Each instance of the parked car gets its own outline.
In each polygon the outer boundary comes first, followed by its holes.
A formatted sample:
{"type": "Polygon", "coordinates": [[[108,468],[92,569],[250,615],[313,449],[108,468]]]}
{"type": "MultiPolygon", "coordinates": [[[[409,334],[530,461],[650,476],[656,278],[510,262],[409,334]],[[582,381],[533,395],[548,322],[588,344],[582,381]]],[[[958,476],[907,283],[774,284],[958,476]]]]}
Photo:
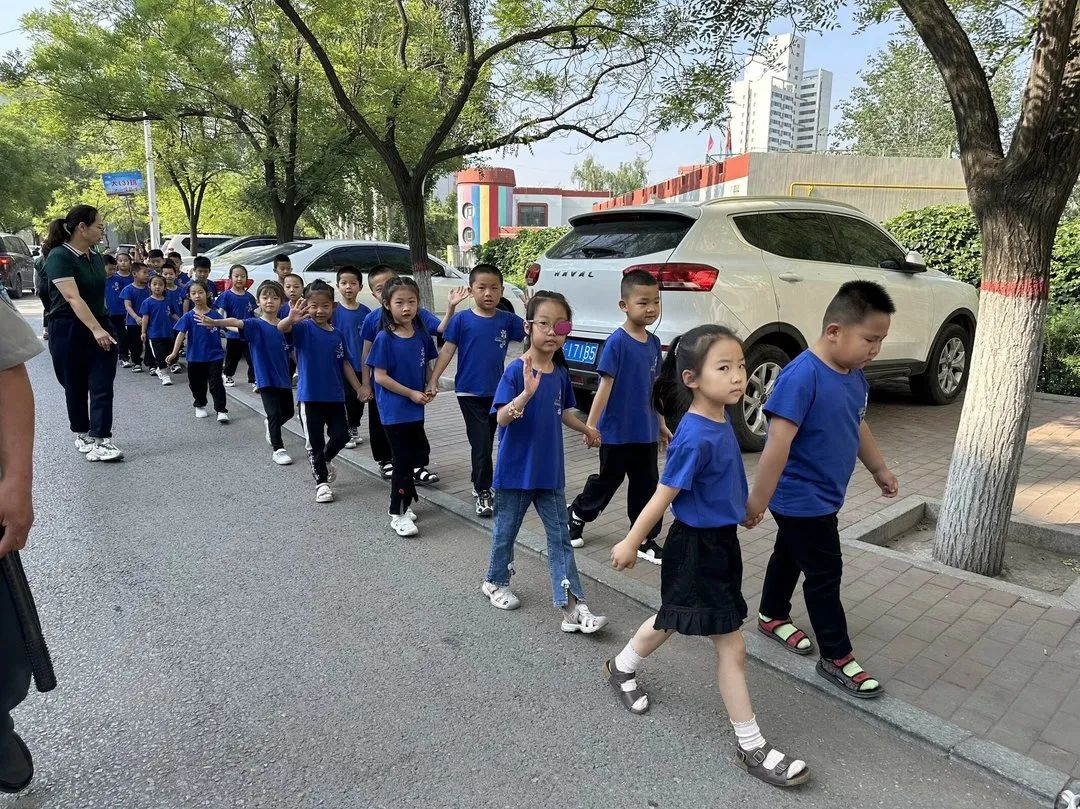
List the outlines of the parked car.
{"type": "MultiPolygon", "coordinates": [[[[338,266],[355,265],[364,273],[377,264],[386,264],[395,268],[403,275],[411,275],[412,265],[408,247],[402,244],[370,241],[313,239],[238,250],[212,260],[210,278],[217,283],[219,289],[225,289],[228,283],[229,267],[240,263],[248,270],[249,286],[255,288],[264,280],[276,278],[273,269],[273,256],[284,254],[290,257],[293,271],[304,279],[305,285],[318,278],[334,286],[338,266]]],[[[449,289],[468,284],[468,275],[429,255],[434,295],[434,313],[445,314],[449,289]]],[[[503,304],[521,316],[526,313],[523,292],[508,284],[503,304]]],[[[365,279],[365,287],[360,301],[373,308],[376,304],[365,279]]]]}
{"type": "MultiPolygon", "coordinates": [[[[183,258],[192,257],[190,234],[165,236],[161,248],[165,256],[170,252],[179,252],[183,258]]],[[[233,235],[225,234],[201,234],[197,236],[197,247],[200,254],[205,253],[209,250],[225,242],[237,238],[233,235]]]]}
{"type": "Polygon", "coordinates": [[[0,280],[12,298],[20,298],[26,289],[34,290],[34,259],[32,250],[21,237],[9,234],[0,234],[0,280]]]}
{"type": "Polygon", "coordinates": [[[906,377],[919,400],[937,405],[953,402],[966,386],[978,305],[975,288],[927,267],[918,253],[906,251],[882,228],[851,205],[817,199],[732,197],[704,202],[619,208],[573,216],[570,232],[528,268],[527,285],[565,293],[573,309],[574,330],[564,349],[575,385],[588,391],[597,388],[597,364],[605,340],[623,320],[617,305],[621,276],[632,269],[644,269],[660,279],[663,314],[652,328],[666,348],[673,338],[699,324],[713,322],[731,326],[745,343],[748,389],[732,424],[744,450],[761,451],[767,428],[763,407],[782,368],[821,334],[823,312],[840,285],[859,278],[883,284],[898,308],[880,354],[866,370],[868,378],[906,377]]]}
{"type": "MultiPolygon", "coordinates": [[[[240,236],[229,239],[207,250],[200,250],[200,255],[213,259],[220,256],[245,248],[269,246],[277,243],[277,237],[268,235],[250,236],[240,236]]],[[[192,267],[194,262],[194,256],[186,256],[182,263],[182,268],[186,270],[192,267]]],[[[202,245],[202,240],[200,236],[200,249],[202,245]]]]}

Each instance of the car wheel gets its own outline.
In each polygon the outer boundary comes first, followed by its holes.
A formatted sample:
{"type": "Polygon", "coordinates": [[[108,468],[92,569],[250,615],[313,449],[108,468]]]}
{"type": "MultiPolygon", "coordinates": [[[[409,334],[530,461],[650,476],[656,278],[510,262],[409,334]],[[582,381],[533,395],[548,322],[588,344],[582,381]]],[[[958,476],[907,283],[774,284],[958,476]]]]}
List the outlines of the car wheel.
{"type": "Polygon", "coordinates": [[[21,273],[17,273],[14,278],[10,292],[10,297],[14,299],[22,298],[23,292],[23,281],[21,273]]]}
{"type": "Polygon", "coordinates": [[[973,338],[967,329],[957,324],[951,324],[944,327],[933,344],[927,369],[921,374],[911,377],[910,384],[913,395],[922,403],[933,405],[945,405],[954,401],[966,388],[969,372],[973,338]]]}
{"type": "Polygon", "coordinates": [[[764,448],[767,432],[767,423],[764,407],[774,388],[780,372],[791,359],[785,351],[773,345],[760,344],[751,348],[746,354],[747,386],[743,400],[730,408],[732,426],[741,449],[746,452],[760,452],[764,448]]]}

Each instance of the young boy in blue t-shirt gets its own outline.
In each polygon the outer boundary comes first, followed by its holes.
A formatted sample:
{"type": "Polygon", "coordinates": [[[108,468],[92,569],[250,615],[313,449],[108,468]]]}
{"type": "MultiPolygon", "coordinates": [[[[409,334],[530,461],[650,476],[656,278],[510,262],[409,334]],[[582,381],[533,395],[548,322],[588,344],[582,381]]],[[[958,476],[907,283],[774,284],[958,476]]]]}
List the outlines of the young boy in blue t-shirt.
{"type": "MultiPolygon", "coordinates": [[[[656,321],[660,313],[660,292],[658,280],[645,271],[637,270],[625,274],[621,283],[619,308],[627,315],[624,323],[605,342],[598,364],[600,382],[587,421],[588,426],[599,430],[601,437],[599,473],[589,477],[582,491],[572,503],[569,512],[569,527],[572,547],[583,547],[583,528],[602,513],[626,478],[628,478],[627,515],[632,525],[655,492],[658,481],[658,448],[666,445],[672,436],[662,418],[653,408],[652,391],[662,361],[661,342],[646,329],[656,321]]],[[[661,531],[662,520],[650,529],[638,552],[639,557],[655,564],[661,564],[662,550],[655,540],[661,531]]]]}
{"type": "Polygon", "coordinates": [[[862,369],[878,354],[896,308],[886,291],[874,282],[856,281],[843,284],[824,314],[823,332],[816,342],[784,368],[764,409],[770,417],[767,442],[757,467],[754,486],[747,503],[748,526],[757,525],[768,506],[778,526],[774,551],[768,564],[760,600],[758,630],[796,654],[806,655],[814,651],[809,637],[790,622],[791,598],[801,572],[804,577],[804,596],[808,614],[821,649],[817,672],[853,696],[865,699],[881,696],[884,688],[855,661],[840,596],[842,561],[837,519],[857,458],[863,462],[886,497],[896,497],[899,484],[878,449],[865,416],[869,387],[862,369]]]}
{"type": "Polygon", "coordinates": [[[494,514],[493,471],[492,456],[497,420],[491,412],[494,396],[503,374],[509,341],[521,342],[525,339],[524,320],[517,315],[498,308],[505,288],[501,271],[493,264],[478,264],[470,272],[468,294],[472,296],[475,307],[452,316],[444,333],[444,343],[431,376],[429,395],[437,393],[438,380],[457,352],[458,362],[455,377],[455,394],[464,419],[467,437],[471,448],[471,479],[475,501],[475,514],[487,518],[494,514]]]}

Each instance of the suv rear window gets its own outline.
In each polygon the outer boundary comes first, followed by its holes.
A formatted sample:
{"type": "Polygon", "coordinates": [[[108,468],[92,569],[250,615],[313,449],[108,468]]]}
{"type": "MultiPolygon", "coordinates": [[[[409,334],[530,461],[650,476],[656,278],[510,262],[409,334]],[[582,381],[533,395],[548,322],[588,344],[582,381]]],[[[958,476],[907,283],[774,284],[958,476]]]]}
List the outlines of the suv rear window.
{"type": "Polygon", "coordinates": [[[744,239],[753,246],[778,256],[802,260],[847,264],[847,256],[837,243],[827,217],[823,213],[794,211],[737,216],[734,221],[744,239]]]}
{"type": "Polygon", "coordinates": [[[590,219],[574,225],[573,230],[546,252],[548,258],[555,259],[598,259],[635,257],[660,252],[670,252],[678,245],[695,222],[684,216],[647,214],[640,214],[590,219]]]}

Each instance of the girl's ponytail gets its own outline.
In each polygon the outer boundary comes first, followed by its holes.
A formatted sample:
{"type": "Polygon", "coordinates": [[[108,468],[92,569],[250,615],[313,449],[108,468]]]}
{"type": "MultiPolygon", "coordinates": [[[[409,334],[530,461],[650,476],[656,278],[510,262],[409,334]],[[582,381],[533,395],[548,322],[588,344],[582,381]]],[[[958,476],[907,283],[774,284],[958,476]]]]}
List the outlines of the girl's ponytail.
{"type": "Polygon", "coordinates": [[[677,368],[677,355],[682,336],[677,336],[670,345],[653,388],[652,397],[653,407],[670,424],[676,423],[686,411],[692,399],[690,391],[683,383],[677,368]]]}

